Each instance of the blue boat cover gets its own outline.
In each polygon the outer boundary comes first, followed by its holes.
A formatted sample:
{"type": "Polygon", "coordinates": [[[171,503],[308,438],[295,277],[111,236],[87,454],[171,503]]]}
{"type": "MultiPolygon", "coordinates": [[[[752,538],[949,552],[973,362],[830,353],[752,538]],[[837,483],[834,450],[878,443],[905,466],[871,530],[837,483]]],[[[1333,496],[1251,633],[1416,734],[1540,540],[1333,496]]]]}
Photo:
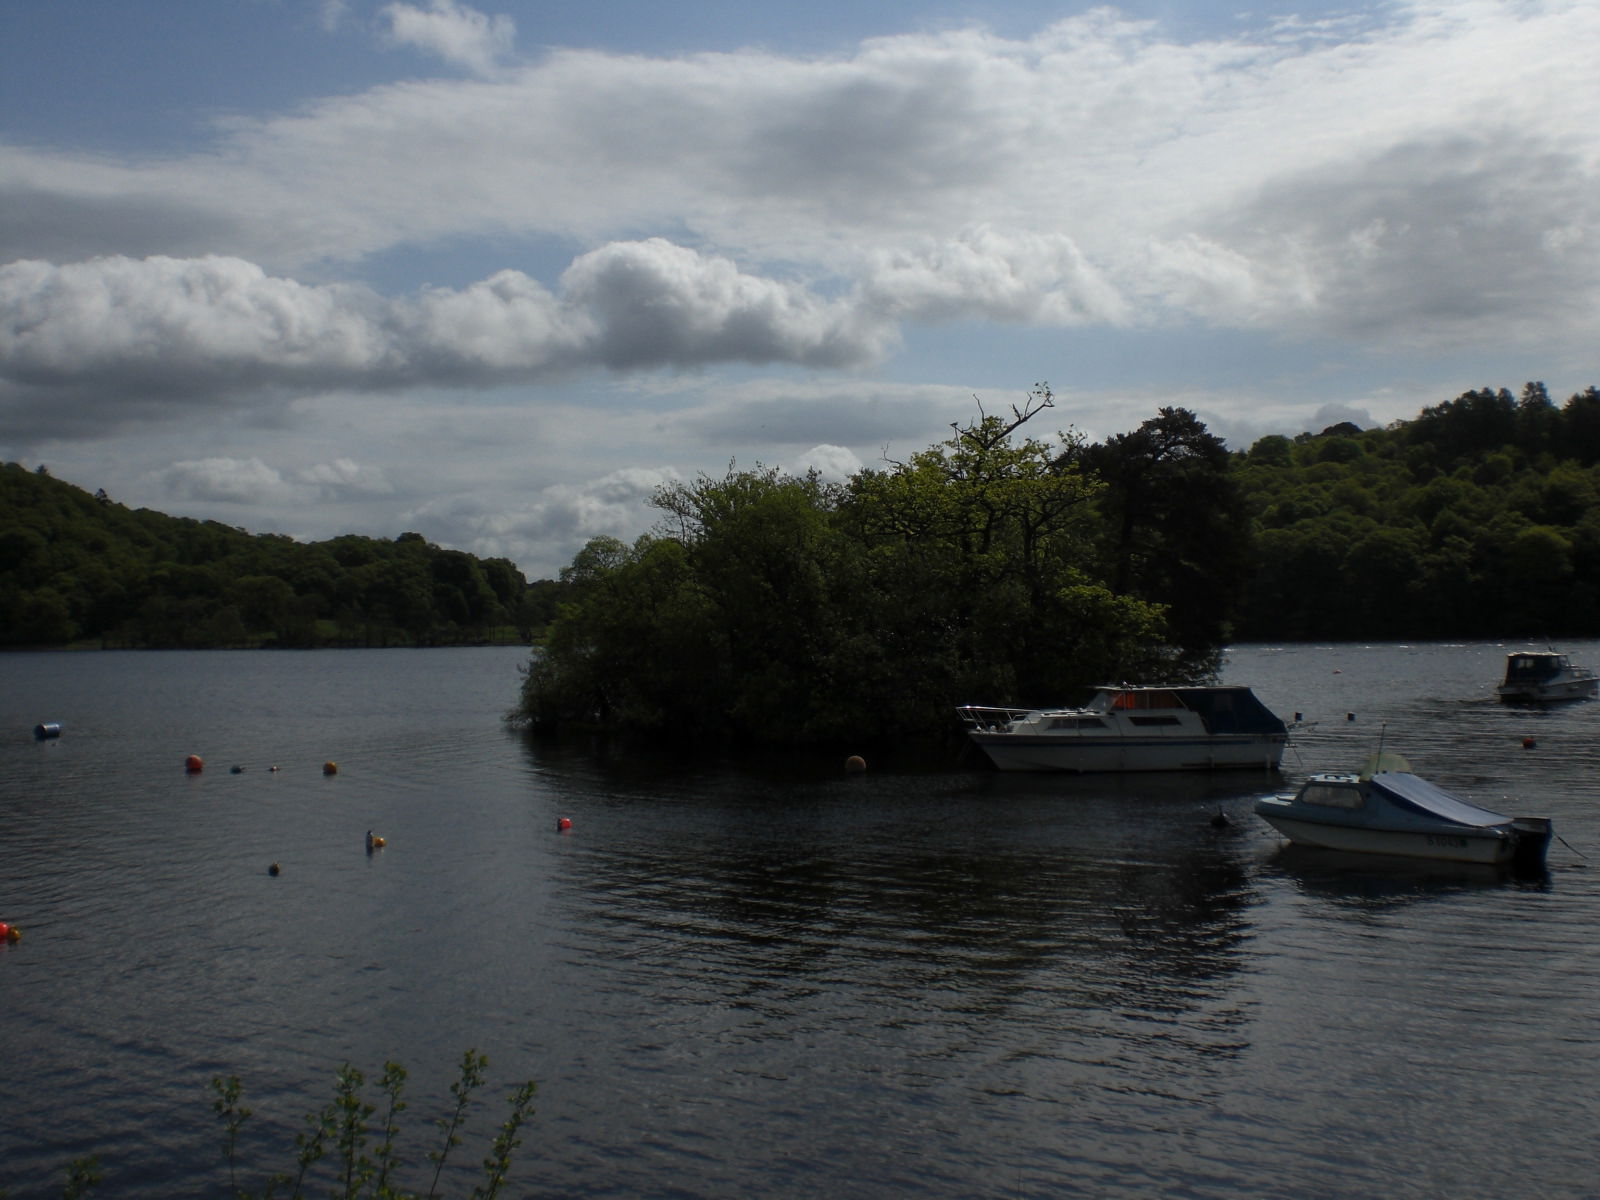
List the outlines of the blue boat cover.
{"type": "Polygon", "coordinates": [[[1469,826],[1486,826],[1502,824],[1512,818],[1476,806],[1462,800],[1433,784],[1413,774],[1400,772],[1387,772],[1371,776],[1370,786],[1399,808],[1423,816],[1469,826]]]}
{"type": "Polygon", "coordinates": [[[1246,686],[1219,686],[1204,688],[1177,687],[1173,689],[1185,706],[1201,715],[1211,732],[1225,734],[1286,734],[1285,723],[1272,712],[1246,686]]]}

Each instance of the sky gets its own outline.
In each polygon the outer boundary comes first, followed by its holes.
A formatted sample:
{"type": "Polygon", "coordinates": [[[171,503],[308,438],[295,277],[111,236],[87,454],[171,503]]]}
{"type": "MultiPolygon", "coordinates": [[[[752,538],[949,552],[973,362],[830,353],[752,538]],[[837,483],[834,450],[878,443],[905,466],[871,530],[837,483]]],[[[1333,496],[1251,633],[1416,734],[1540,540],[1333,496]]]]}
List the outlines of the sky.
{"type": "Polygon", "coordinates": [[[907,458],[983,412],[1005,413],[1045,382],[1055,401],[1027,430],[1105,439],[1182,405],[1237,450],[1264,435],[1403,420],[1471,389],[1543,381],[1557,402],[1600,381],[1600,6],[1589,0],[1238,4],[1139,0],[1116,7],[1028,0],[813,0],[805,5],[643,0],[0,0],[0,456],[136,506],[309,540],[407,532],[553,578],[591,536],[638,537],[661,517],[648,500],[661,484],[758,466],[837,477],[907,458]]]}

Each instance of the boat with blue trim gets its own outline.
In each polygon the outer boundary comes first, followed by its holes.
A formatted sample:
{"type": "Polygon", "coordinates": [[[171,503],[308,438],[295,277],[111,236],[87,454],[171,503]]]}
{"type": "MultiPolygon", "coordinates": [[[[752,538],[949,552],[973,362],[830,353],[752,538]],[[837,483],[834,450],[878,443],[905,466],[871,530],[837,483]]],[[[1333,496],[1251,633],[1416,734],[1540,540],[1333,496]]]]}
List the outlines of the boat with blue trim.
{"type": "Polygon", "coordinates": [[[1083,707],[1024,709],[969,705],[957,709],[971,739],[1000,770],[1078,772],[1188,771],[1247,768],[1277,770],[1287,741],[1287,726],[1244,685],[1136,685],[1124,684],[1099,686],[1083,707]]]}
{"type": "Polygon", "coordinates": [[[1410,771],[1404,760],[1393,754],[1380,754],[1359,774],[1317,773],[1307,777],[1296,793],[1259,798],[1254,807],[1257,814],[1292,843],[1323,849],[1505,867],[1532,873],[1542,871],[1554,828],[1549,817],[1512,817],[1476,806],[1410,771]]]}

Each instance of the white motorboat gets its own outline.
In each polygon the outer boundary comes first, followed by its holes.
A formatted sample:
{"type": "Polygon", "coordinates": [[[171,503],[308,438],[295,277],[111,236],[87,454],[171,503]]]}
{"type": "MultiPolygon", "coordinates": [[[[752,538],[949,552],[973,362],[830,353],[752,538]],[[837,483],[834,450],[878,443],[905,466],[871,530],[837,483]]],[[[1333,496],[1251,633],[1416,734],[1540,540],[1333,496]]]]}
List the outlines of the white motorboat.
{"type": "Polygon", "coordinates": [[[1508,816],[1475,806],[1413,773],[1398,756],[1385,755],[1362,774],[1310,774],[1296,793],[1260,798],[1254,807],[1257,814],[1294,844],[1334,850],[1506,867],[1528,872],[1541,872],[1553,831],[1550,818],[1508,816]]]}
{"type": "Polygon", "coordinates": [[[1184,686],[1108,685],[1097,688],[1091,702],[1080,708],[1017,709],[969,705],[958,709],[970,737],[1002,771],[1114,772],[1212,770],[1238,768],[1277,769],[1287,740],[1287,727],[1244,685],[1184,686]]]}
{"type": "Polygon", "coordinates": [[[1600,679],[1592,669],[1573,666],[1566,654],[1553,651],[1518,651],[1507,656],[1504,681],[1496,689],[1498,697],[1507,702],[1540,703],[1594,698],[1600,690],[1600,679]]]}

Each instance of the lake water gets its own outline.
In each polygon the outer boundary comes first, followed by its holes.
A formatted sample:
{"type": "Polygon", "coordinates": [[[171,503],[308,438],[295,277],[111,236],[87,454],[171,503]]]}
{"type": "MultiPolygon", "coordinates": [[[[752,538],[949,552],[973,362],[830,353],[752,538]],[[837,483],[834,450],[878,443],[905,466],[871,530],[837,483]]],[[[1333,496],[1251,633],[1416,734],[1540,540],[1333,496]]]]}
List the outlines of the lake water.
{"type": "MultiPolygon", "coordinates": [[[[509,1195],[559,1197],[1567,1197],[1600,1195],[1600,703],[1527,711],[1493,701],[1507,645],[1240,646],[1225,669],[1285,717],[1304,716],[1281,775],[1077,779],[996,774],[951,760],[849,774],[833,756],[755,765],[545,747],[504,728],[524,650],[15,654],[0,659],[0,916],[24,932],[0,953],[0,1185],[15,1199],[58,1195],[70,1160],[98,1152],[104,1197],[218,1196],[227,1186],[209,1079],[237,1073],[254,1113],[239,1147],[248,1187],[289,1166],[302,1115],[331,1099],[334,1073],[347,1059],[374,1079],[389,1058],[410,1069],[406,1185],[426,1188],[425,1157],[464,1049],[490,1056],[489,1080],[459,1161],[476,1164],[516,1082],[540,1084],[509,1195]],[[1294,856],[1250,809],[1309,770],[1354,769],[1381,740],[1430,777],[1490,807],[1555,818],[1547,880],[1294,856]],[[44,721],[61,722],[60,739],[33,740],[44,721]]],[[[1577,662],[1600,665],[1600,643],[1566,645],[1577,662]]]]}

